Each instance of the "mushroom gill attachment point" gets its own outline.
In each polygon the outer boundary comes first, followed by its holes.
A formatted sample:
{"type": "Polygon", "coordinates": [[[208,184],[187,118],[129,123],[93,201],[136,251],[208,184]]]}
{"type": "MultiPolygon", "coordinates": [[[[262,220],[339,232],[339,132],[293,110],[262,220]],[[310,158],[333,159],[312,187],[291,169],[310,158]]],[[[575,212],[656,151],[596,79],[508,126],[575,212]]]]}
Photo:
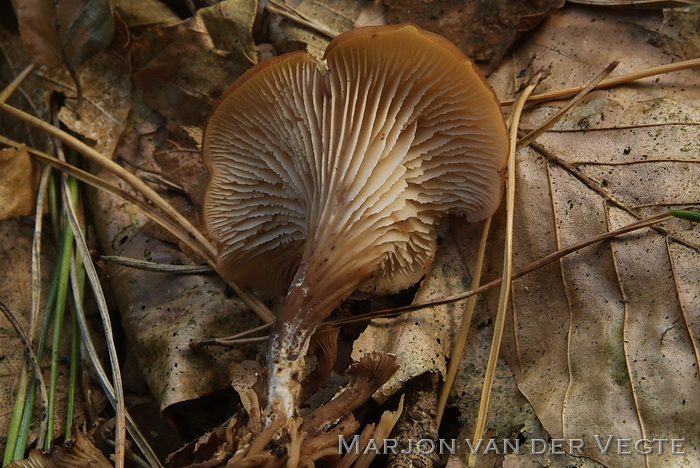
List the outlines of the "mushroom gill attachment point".
{"type": "Polygon", "coordinates": [[[430,266],[436,250],[436,225],[446,214],[461,214],[471,221],[483,220],[497,209],[502,191],[504,167],[509,146],[506,126],[496,96],[471,60],[444,38],[409,24],[359,28],[342,34],[328,45],[322,64],[304,52],[290,53],[262,63],[248,71],[226,92],[208,119],[203,140],[203,157],[212,174],[205,196],[204,216],[207,229],[218,245],[218,271],[227,279],[262,293],[288,294],[274,325],[268,352],[268,408],[280,403],[288,419],[295,415],[309,340],[319,322],[357,288],[380,293],[394,292],[416,283],[430,266]]]}

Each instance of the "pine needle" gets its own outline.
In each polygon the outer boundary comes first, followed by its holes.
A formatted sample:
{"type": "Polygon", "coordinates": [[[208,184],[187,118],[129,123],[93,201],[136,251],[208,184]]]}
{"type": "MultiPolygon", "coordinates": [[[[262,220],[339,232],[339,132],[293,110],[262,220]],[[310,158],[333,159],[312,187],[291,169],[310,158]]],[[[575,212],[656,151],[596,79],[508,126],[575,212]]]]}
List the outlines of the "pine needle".
{"type": "MultiPolygon", "coordinates": [[[[515,158],[518,126],[521,113],[528,96],[534,90],[542,75],[538,73],[526,88],[516,103],[510,117],[510,132],[511,146],[508,161],[506,188],[506,236],[504,248],[504,256],[502,282],[496,318],[493,324],[494,331],[482,391],[478,415],[472,440],[477,440],[481,438],[485,428],[492,387],[502,339],[508,305],[512,272],[513,236],[515,198],[515,158]]],[[[475,466],[476,460],[476,454],[472,453],[469,457],[469,466],[475,466]]]]}

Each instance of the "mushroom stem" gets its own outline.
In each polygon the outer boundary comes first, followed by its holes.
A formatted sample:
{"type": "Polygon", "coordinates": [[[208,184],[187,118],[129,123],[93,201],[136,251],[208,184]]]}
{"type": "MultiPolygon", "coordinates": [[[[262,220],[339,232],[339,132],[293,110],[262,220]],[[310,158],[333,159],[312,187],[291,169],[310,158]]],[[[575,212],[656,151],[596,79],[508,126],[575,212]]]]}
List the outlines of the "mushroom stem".
{"type": "MultiPolygon", "coordinates": [[[[321,266],[314,263],[303,265],[299,268],[285,301],[281,308],[271,332],[267,360],[268,367],[270,372],[268,380],[268,409],[274,408],[279,404],[287,418],[293,418],[301,398],[301,383],[304,379],[305,359],[311,338],[320,322],[324,319],[347,297],[356,289],[361,281],[342,281],[343,274],[333,274],[321,266]],[[314,292],[319,289],[313,285],[326,284],[328,280],[338,278],[333,287],[323,288],[325,294],[320,296],[314,292]]],[[[371,265],[363,265],[364,269],[371,271],[371,265]]]]}

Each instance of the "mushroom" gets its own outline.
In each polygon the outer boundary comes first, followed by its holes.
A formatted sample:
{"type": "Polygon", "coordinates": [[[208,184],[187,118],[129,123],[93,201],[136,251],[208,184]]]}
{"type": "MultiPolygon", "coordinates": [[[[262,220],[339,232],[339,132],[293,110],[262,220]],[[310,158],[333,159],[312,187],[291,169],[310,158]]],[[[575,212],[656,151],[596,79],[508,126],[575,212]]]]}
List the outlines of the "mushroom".
{"type": "Polygon", "coordinates": [[[448,213],[462,214],[472,222],[491,216],[499,204],[508,145],[507,131],[497,98],[472,61],[446,39],[410,24],[359,28],[342,34],[330,43],[321,62],[304,52],[286,54],[253,67],[232,85],[209,116],[203,140],[203,158],[211,172],[204,205],[205,226],[218,245],[218,272],[225,278],[262,293],[288,293],[272,329],[268,351],[268,411],[273,413],[278,405],[288,419],[296,414],[308,343],[318,324],[357,288],[378,293],[396,292],[417,282],[429,268],[436,250],[436,223],[448,213]]]}

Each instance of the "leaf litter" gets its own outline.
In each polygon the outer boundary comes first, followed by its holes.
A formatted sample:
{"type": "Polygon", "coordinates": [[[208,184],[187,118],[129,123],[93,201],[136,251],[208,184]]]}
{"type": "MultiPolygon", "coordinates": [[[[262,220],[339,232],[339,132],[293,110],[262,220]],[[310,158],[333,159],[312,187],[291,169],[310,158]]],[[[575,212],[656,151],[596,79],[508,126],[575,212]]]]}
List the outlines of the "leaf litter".
{"type": "MultiPolygon", "coordinates": [[[[698,419],[685,406],[679,415],[679,393],[692,390],[697,374],[697,261],[686,261],[697,254],[697,231],[680,221],[673,221],[665,228],[691,246],[679,244],[659,234],[633,235],[608,244],[591,247],[514,282],[512,315],[504,346],[505,360],[513,370],[519,388],[529,400],[547,432],[554,437],[589,437],[593,427],[625,435],[631,424],[614,426],[620,412],[635,408],[627,419],[640,435],[673,435],[666,426],[669,412],[676,415],[676,433],[691,434],[698,419]],[[606,405],[597,406],[601,388],[609,395],[606,405]],[[662,399],[657,398],[658,388],[665,389],[674,384],[662,399]],[[660,343],[663,353],[649,347],[648,342],[660,343]],[[682,358],[669,366],[668,355],[682,358]],[[652,362],[645,368],[636,362],[652,362]],[[542,395],[542,387],[552,391],[542,395]]],[[[697,203],[698,196],[689,180],[694,180],[697,127],[675,124],[697,121],[697,109],[687,97],[691,91],[684,80],[687,72],[647,85],[634,85],[589,97],[586,103],[568,114],[568,119],[537,141],[551,152],[565,158],[575,150],[581,150],[572,163],[630,210],[624,212],[608,203],[554,160],[531,150],[523,150],[518,158],[519,187],[516,216],[515,264],[525,264],[574,241],[632,222],[630,211],[642,217],[672,203],[697,203]],[[658,169],[660,152],[667,153],[679,184],[649,190],[670,171],[658,169]],[[613,155],[630,157],[614,167],[607,164],[613,155]],[[630,169],[651,156],[650,169],[630,169]],[[627,133],[636,146],[619,148],[627,133]],[[668,94],[675,84],[679,98],[669,101],[668,94]],[[669,151],[679,140],[685,150],[669,151]],[[629,112],[638,102],[642,103],[639,112],[629,112]],[[645,127],[617,130],[620,125],[645,127]],[[582,140],[571,143],[572,135],[582,140]]],[[[588,82],[593,65],[603,67],[602,59],[563,49],[579,41],[594,41],[596,28],[606,31],[614,24],[623,40],[621,48],[629,52],[628,69],[640,69],[669,59],[645,43],[644,30],[619,14],[569,8],[551,19],[507,60],[491,79],[504,98],[516,91],[519,79],[542,62],[552,62],[554,70],[567,69],[560,83],[556,74],[542,86],[556,88],[588,82]],[[571,44],[561,38],[577,38],[571,44]],[[635,50],[645,46],[643,55],[635,50]]],[[[141,215],[131,213],[102,241],[107,245],[129,244],[134,257],[181,263],[189,262],[172,245],[173,238],[150,230],[141,215]]],[[[156,123],[154,132],[141,135],[139,145],[155,136],[157,149],[173,143],[158,136],[165,125],[175,136],[180,123],[196,124],[201,115],[194,104],[179,109],[163,100],[150,103],[169,119],[156,123]]],[[[171,304],[158,304],[153,311],[147,300],[156,283],[176,294],[185,290],[207,289],[209,280],[198,277],[191,283],[156,275],[135,282],[144,286],[136,294],[151,314],[171,304]]],[[[461,252],[471,252],[476,228],[455,222],[451,230],[461,252]]],[[[206,108],[225,83],[220,77],[203,93],[184,82],[184,91],[206,108]]],[[[429,276],[460,279],[440,291],[444,296],[467,288],[469,275],[447,275],[437,267],[429,276]]],[[[638,466],[639,459],[585,454],[610,466],[638,466]]],[[[476,316],[488,331],[489,312],[494,306],[493,293],[487,293],[476,316]]],[[[557,109],[549,104],[525,116],[532,128],[557,109]]],[[[122,204],[101,195],[106,200],[99,209],[104,214],[127,213],[122,204]]],[[[157,367],[165,369],[182,363],[168,347],[157,367]]],[[[498,272],[501,259],[497,247],[486,266],[487,279],[498,272]]],[[[175,393],[174,399],[156,391],[168,405],[200,394],[175,393]]],[[[193,309],[189,301],[179,302],[175,296],[171,310],[193,309]]],[[[475,400],[461,408],[464,425],[475,400]]],[[[678,461],[650,456],[646,461],[651,464],[678,461]]],[[[448,347],[444,346],[437,358],[443,368],[448,347]]],[[[452,404],[460,405],[460,387],[456,386],[452,404]]],[[[620,53],[614,48],[591,48],[594,52],[620,53]]],[[[220,334],[222,322],[215,320],[212,333],[220,334]]],[[[205,51],[213,48],[207,39],[198,46],[205,51]]],[[[157,162],[146,161],[151,170],[163,169],[157,162]]],[[[141,123],[145,116],[132,112],[132,118],[141,123]]],[[[467,271],[471,264],[468,259],[457,271],[467,271]]],[[[153,381],[166,377],[158,371],[152,375],[153,381]]],[[[161,72],[159,76],[174,79],[171,71],[161,72]]],[[[538,433],[530,422],[523,429],[538,433]]],[[[143,315],[134,314],[136,328],[143,315]]],[[[216,296],[227,295],[224,285],[216,296]]],[[[496,218],[496,234],[503,219],[496,218]]],[[[172,330],[187,330],[177,323],[172,330]]],[[[643,27],[650,28],[647,15],[643,27]]],[[[499,424],[490,420],[490,429],[499,424]]]]}

